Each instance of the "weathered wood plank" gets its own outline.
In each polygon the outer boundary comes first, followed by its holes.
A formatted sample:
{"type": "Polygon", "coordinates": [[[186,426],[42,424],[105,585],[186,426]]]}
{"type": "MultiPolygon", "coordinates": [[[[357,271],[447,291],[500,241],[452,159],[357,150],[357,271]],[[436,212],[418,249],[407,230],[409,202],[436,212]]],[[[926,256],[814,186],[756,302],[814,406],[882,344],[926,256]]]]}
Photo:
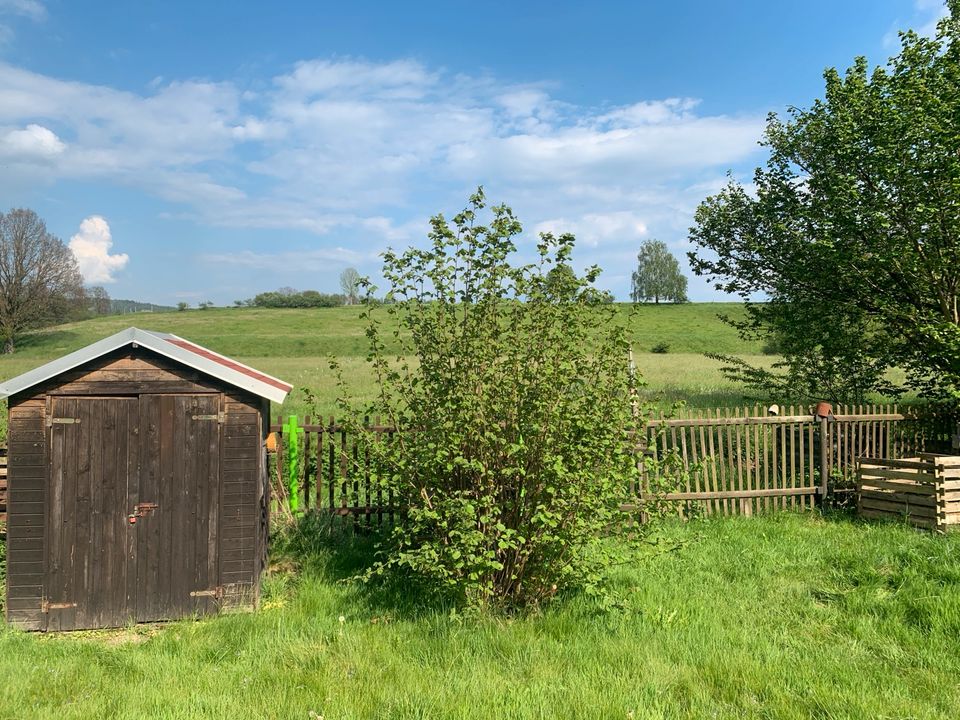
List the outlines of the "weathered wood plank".
{"type": "Polygon", "coordinates": [[[915,495],[902,493],[886,492],[874,490],[863,490],[860,494],[860,501],[866,504],[869,501],[878,501],[910,506],[919,506],[933,508],[938,507],[938,502],[936,496],[924,495],[915,495]]]}

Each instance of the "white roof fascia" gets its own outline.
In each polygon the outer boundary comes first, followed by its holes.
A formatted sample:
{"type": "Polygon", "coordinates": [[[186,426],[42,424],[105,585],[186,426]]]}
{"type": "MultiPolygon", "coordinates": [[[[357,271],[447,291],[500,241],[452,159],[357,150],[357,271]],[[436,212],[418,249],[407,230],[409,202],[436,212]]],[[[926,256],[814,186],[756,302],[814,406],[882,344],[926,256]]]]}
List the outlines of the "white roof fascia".
{"type": "Polygon", "coordinates": [[[205,351],[283,384],[290,384],[198,345],[188,340],[172,335],[163,336],[146,331],[136,330],[135,341],[141,345],[226,382],[281,404],[289,392],[268,384],[169,342],[168,338],[180,340],[201,348],[205,351]]]}
{"type": "Polygon", "coordinates": [[[161,336],[131,327],[12,379],[0,385],[0,398],[5,398],[48,380],[62,373],[128,345],[137,344],[230,384],[281,404],[289,392],[270,385],[173,344],[161,336]]]}

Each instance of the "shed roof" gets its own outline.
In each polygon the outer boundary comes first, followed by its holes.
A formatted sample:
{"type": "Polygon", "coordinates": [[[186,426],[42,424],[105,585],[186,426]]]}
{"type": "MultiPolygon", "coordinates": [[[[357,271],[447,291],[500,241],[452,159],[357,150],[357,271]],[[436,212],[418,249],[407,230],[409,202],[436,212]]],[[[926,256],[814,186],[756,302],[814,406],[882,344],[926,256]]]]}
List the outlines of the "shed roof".
{"type": "Polygon", "coordinates": [[[129,345],[143,347],[230,384],[280,404],[294,386],[175,335],[143,330],[133,327],[129,328],[5,382],[0,387],[0,398],[8,397],[116,350],[129,345]]]}

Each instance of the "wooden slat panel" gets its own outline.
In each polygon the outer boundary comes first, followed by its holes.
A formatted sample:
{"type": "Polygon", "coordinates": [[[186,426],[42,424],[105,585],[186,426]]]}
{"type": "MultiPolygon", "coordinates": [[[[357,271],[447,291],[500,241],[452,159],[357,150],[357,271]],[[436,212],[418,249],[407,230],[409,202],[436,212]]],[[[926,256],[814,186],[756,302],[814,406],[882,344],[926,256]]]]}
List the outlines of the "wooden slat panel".
{"type": "Polygon", "coordinates": [[[880,479],[903,481],[914,484],[932,486],[936,483],[936,475],[924,473],[915,473],[898,470],[885,470],[875,468],[861,469],[860,476],[865,483],[873,479],[882,480],[880,479]]]}
{"type": "Polygon", "coordinates": [[[910,517],[925,518],[936,518],[937,513],[935,508],[913,505],[909,506],[899,503],[882,501],[871,498],[863,498],[861,506],[861,513],[872,510],[877,511],[884,511],[892,514],[909,515],[910,517]]]}

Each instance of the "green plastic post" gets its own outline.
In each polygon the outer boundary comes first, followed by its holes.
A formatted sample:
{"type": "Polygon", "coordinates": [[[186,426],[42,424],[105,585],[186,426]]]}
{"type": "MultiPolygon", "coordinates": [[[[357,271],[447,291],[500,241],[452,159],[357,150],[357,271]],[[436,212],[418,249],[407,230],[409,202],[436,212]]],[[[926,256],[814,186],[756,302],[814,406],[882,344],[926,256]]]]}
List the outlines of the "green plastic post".
{"type": "Polygon", "coordinates": [[[289,416],[284,434],[287,442],[288,475],[290,511],[299,512],[299,471],[300,457],[299,434],[303,432],[299,427],[297,416],[289,416]]]}

